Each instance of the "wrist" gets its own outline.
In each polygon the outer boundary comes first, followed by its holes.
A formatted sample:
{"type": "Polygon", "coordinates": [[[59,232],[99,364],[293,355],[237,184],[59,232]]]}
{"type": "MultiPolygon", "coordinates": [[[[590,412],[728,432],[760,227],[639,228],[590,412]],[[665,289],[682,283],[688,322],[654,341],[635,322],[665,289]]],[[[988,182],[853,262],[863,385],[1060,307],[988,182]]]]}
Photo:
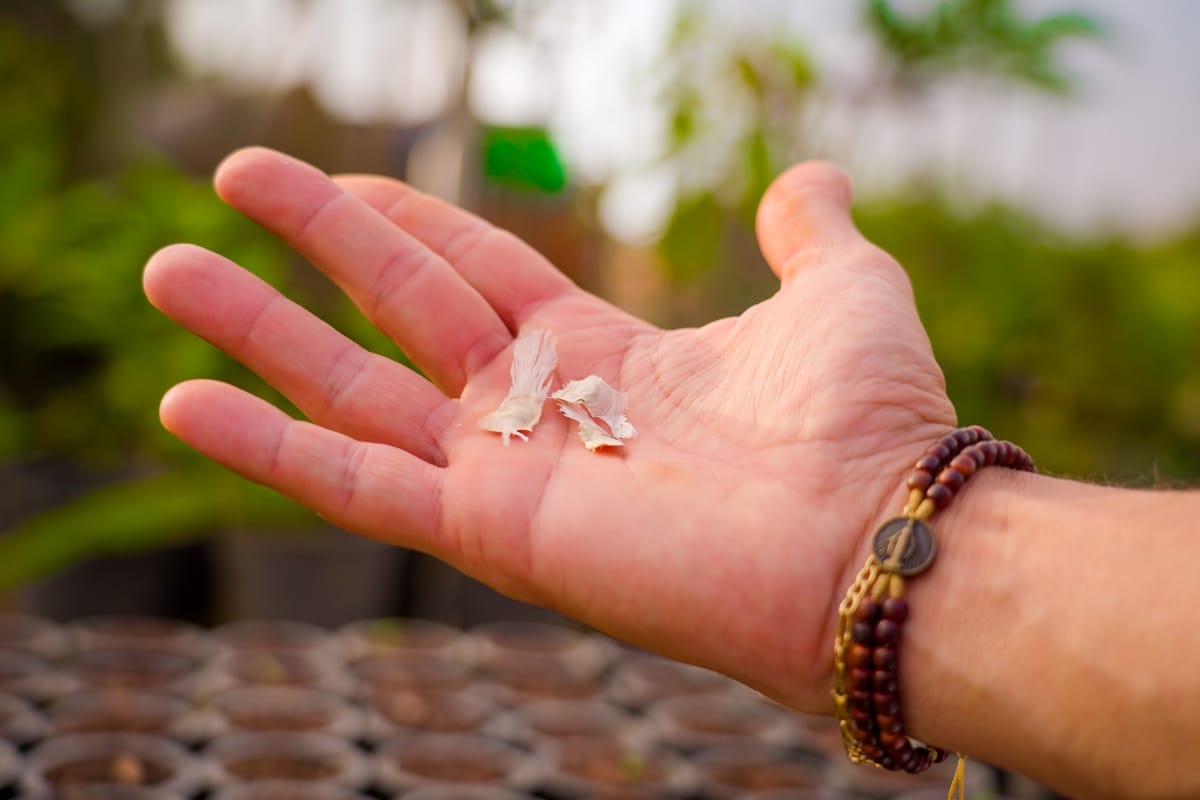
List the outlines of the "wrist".
{"type": "Polygon", "coordinates": [[[871,551],[838,608],[838,629],[835,637],[833,697],[848,757],[853,761],[917,774],[951,753],[944,745],[934,746],[929,738],[916,737],[901,699],[901,679],[908,668],[902,667],[906,627],[911,617],[908,582],[925,574],[937,555],[938,541],[928,525],[938,510],[948,507],[972,477],[989,466],[1034,472],[1033,462],[1025,452],[1011,443],[997,441],[983,428],[972,426],[952,431],[929,445],[917,460],[905,483],[908,495],[900,514],[888,521],[871,537],[871,551]]]}

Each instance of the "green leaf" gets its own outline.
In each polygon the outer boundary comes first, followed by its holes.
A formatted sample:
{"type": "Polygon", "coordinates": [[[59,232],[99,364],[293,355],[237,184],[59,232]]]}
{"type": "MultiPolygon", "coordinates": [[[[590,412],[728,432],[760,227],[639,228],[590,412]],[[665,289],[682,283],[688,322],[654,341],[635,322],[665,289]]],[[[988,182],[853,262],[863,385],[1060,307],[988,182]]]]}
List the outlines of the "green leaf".
{"type": "Polygon", "coordinates": [[[680,201],[659,244],[659,249],[667,266],[668,275],[675,280],[686,281],[711,272],[720,261],[723,249],[724,239],[725,214],[711,192],[680,201]]]}
{"type": "Polygon", "coordinates": [[[483,136],[483,157],[485,177],[494,182],[520,189],[552,194],[562,192],[567,185],[566,170],[548,133],[543,128],[516,128],[494,127],[486,130],[483,136]]]}

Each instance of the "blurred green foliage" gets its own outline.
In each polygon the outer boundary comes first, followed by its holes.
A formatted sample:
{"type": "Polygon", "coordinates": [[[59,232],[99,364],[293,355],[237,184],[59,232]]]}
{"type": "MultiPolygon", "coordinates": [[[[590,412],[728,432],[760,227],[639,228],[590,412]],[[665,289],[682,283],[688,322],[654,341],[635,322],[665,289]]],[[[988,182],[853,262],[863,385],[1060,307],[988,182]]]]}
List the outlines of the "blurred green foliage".
{"type": "Polygon", "coordinates": [[[1052,91],[1065,92],[1071,88],[1070,78],[1056,65],[1057,47],[1066,40],[1081,36],[1096,37],[1103,31],[1095,20],[1084,14],[1065,12],[1030,21],[1022,17],[1011,0],[957,0],[937,3],[923,16],[901,14],[889,0],[868,0],[866,18],[871,29],[899,65],[897,77],[913,83],[919,79],[936,80],[948,71],[965,70],[1008,77],[1052,91]]]}
{"type": "Polygon", "coordinates": [[[567,174],[554,143],[544,128],[522,128],[491,126],[483,131],[481,146],[484,177],[493,182],[523,191],[557,194],[567,187],[567,174]]]}
{"type": "Polygon", "coordinates": [[[80,163],[97,131],[86,57],[0,16],[0,74],[19,78],[0,81],[0,108],[7,110],[0,132],[0,344],[0,464],[65,461],[85,465],[101,484],[119,475],[124,479],[31,519],[0,537],[0,589],[91,555],[145,549],[204,534],[236,521],[311,519],[311,514],[267,491],[230,476],[177,442],[158,423],[156,408],[163,391],[177,381],[200,375],[233,381],[279,402],[283,399],[213,347],[180,329],[151,307],[141,293],[140,273],[149,254],[175,241],[200,241],[249,267],[274,284],[286,284],[292,265],[283,247],[215,199],[211,188],[148,153],[117,169],[98,169],[80,163]]]}
{"type": "Polygon", "coordinates": [[[1044,471],[1139,485],[1200,479],[1200,224],[1188,234],[1155,246],[1137,246],[1124,240],[1078,241],[1059,237],[1036,220],[1010,208],[992,207],[971,215],[957,214],[943,198],[933,197],[859,206],[856,217],[865,235],[899,258],[910,274],[920,311],[961,421],[979,423],[1032,449],[1044,471]]]}

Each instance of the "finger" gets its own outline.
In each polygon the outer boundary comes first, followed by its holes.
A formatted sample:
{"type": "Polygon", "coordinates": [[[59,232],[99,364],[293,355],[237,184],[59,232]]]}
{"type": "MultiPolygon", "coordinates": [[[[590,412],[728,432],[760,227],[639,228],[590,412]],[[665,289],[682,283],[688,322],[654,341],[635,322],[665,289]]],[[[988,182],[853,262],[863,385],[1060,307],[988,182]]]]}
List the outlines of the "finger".
{"type": "Polygon", "coordinates": [[[267,402],[226,384],[199,379],[173,387],[162,399],[160,414],[164,426],[199,452],[251,480],[273,488],[307,506],[338,526],[446,557],[444,543],[438,539],[438,507],[442,470],[397,448],[381,444],[361,442],[310,423],[294,420],[267,402]]]}
{"type": "Polygon", "coordinates": [[[346,175],[334,177],[335,182],[409,233],[447,261],[486,299],[512,331],[518,329],[531,313],[544,302],[579,289],[538,252],[513,235],[452,204],[418,191],[400,181],[379,176],[346,175]]]}
{"type": "Polygon", "coordinates": [[[396,341],[437,386],[457,397],[470,375],[489,362],[512,341],[512,335],[484,298],[441,258],[365,204],[347,194],[316,168],[268,149],[254,148],[234,153],[219,167],[215,181],[218,193],[228,203],[276,233],[309,258],[346,292],[374,324],[396,341]]]}
{"type": "Polygon", "coordinates": [[[758,209],[756,225],[760,247],[770,266],[785,284],[801,270],[830,261],[840,248],[865,242],[850,217],[851,185],[848,176],[838,166],[825,162],[807,162],[792,167],[776,178],[765,194],[758,209]]]}
{"type": "Polygon", "coordinates": [[[142,279],[149,300],[170,317],[248,366],[295,403],[311,420],[357,439],[397,445],[434,464],[446,463],[437,441],[452,403],[434,387],[401,364],[365,350],[275,290],[272,286],[220,256],[189,244],[162,249],[149,260],[142,279]]]}

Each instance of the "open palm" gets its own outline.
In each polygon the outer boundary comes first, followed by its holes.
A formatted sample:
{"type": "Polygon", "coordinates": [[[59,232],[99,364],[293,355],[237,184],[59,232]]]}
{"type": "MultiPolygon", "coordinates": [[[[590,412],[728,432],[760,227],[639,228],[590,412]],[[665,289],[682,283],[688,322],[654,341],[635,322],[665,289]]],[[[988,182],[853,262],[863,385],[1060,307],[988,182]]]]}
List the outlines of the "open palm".
{"type": "Polygon", "coordinates": [[[835,601],[850,580],[869,530],[897,501],[903,471],[921,448],[955,421],[900,266],[861,238],[849,220],[849,187],[842,173],[824,163],[798,166],[776,181],[759,212],[759,242],[783,284],[777,295],[740,315],[696,329],[662,331],[577,288],[529,247],[473,216],[389,179],[353,175],[332,180],[308,165],[267,150],[235,153],[217,172],[217,190],[224,199],[289,242],[327,273],[427,375],[365,351],[252,275],[217,255],[187,244],[170,247],[153,256],[144,275],[148,295],[165,313],[246,363],[290,398],[312,421],[301,422],[229,385],[197,380],[173,388],[162,403],[163,424],[198,450],[255,481],[275,487],[349,530],[430,553],[514,596],[558,609],[624,639],[728,673],[801,708],[825,708],[835,601]],[[515,331],[546,328],[557,335],[560,381],[597,373],[626,394],[639,436],[615,452],[590,453],[577,441],[571,424],[548,408],[529,441],[506,446],[475,423],[506,396],[515,331]]]}

